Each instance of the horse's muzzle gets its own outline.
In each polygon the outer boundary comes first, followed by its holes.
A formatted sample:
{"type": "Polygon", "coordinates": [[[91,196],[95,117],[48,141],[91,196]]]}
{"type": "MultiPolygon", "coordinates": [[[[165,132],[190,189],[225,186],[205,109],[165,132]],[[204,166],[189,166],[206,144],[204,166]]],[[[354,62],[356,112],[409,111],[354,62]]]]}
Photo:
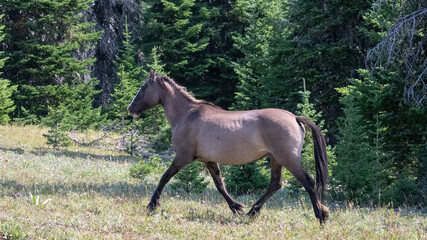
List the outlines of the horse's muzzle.
{"type": "Polygon", "coordinates": [[[127,109],[128,113],[134,117],[138,117],[139,114],[134,107],[130,106],[128,106],[127,109]]]}

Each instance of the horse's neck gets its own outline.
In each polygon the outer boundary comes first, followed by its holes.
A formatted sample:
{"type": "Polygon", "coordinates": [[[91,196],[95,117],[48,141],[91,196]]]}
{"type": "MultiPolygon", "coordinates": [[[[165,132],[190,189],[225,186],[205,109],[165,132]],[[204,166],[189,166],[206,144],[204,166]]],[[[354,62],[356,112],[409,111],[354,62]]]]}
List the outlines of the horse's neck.
{"type": "Polygon", "coordinates": [[[171,125],[172,129],[178,124],[183,121],[193,106],[194,102],[190,99],[189,99],[176,89],[172,88],[171,87],[171,91],[164,95],[162,101],[162,105],[164,109],[165,114],[168,120],[171,125]]]}

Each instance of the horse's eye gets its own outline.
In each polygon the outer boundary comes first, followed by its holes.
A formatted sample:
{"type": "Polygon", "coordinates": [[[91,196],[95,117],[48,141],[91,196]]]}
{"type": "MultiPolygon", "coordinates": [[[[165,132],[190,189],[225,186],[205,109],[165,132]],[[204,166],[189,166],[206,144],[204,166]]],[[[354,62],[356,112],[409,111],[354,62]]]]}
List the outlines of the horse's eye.
{"type": "Polygon", "coordinates": [[[145,84],[142,85],[141,90],[144,90],[147,86],[146,82],[145,84]]]}

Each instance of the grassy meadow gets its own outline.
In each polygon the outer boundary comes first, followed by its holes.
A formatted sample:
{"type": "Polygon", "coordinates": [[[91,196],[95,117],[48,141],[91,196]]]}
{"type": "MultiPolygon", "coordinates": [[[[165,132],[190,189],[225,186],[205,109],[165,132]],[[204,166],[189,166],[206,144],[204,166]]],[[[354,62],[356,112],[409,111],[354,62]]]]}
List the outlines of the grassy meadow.
{"type": "MultiPolygon", "coordinates": [[[[174,193],[167,185],[161,199],[161,207],[153,213],[147,212],[145,208],[158,181],[161,176],[152,176],[144,181],[134,179],[129,176],[129,168],[139,160],[123,153],[108,150],[84,148],[73,146],[61,151],[56,151],[48,148],[42,135],[48,130],[33,126],[0,126],[0,239],[427,239],[427,216],[424,212],[410,208],[366,208],[343,206],[336,203],[329,203],[331,214],[330,220],[322,227],[316,220],[310,204],[303,196],[297,199],[289,197],[285,188],[275,194],[256,219],[233,215],[222,197],[216,190],[211,180],[207,190],[201,195],[192,194],[174,193]]],[[[249,207],[256,200],[258,196],[244,196],[236,198],[249,207]]]]}

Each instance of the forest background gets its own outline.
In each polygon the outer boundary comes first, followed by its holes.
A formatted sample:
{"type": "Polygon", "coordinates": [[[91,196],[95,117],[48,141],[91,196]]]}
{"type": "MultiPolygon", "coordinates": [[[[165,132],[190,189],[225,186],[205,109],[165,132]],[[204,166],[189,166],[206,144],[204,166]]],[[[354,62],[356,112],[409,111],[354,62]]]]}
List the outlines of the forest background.
{"type": "MultiPolygon", "coordinates": [[[[34,1],[0,0],[0,123],[45,125],[51,129],[45,138],[57,149],[70,142],[69,132],[76,131],[113,129],[130,137],[128,151],[133,154],[139,136],[147,136],[155,153],[170,149],[170,129],[159,107],[134,120],[125,109],[146,78],[148,69],[153,68],[159,73],[169,75],[199,98],[211,101],[225,109],[244,110],[273,107],[308,116],[325,131],[329,143],[330,175],[330,197],[334,199],[355,201],[359,204],[383,205],[390,204],[425,205],[427,201],[427,174],[426,64],[427,2],[423,0],[401,1],[287,0],[216,0],[212,1],[196,0],[40,0],[34,1]]],[[[309,138],[306,139],[302,160],[308,169],[314,164],[309,138]]],[[[253,171],[263,172],[259,164],[246,167],[228,168],[229,172],[242,171],[241,176],[253,175],[253,171]]]]}

